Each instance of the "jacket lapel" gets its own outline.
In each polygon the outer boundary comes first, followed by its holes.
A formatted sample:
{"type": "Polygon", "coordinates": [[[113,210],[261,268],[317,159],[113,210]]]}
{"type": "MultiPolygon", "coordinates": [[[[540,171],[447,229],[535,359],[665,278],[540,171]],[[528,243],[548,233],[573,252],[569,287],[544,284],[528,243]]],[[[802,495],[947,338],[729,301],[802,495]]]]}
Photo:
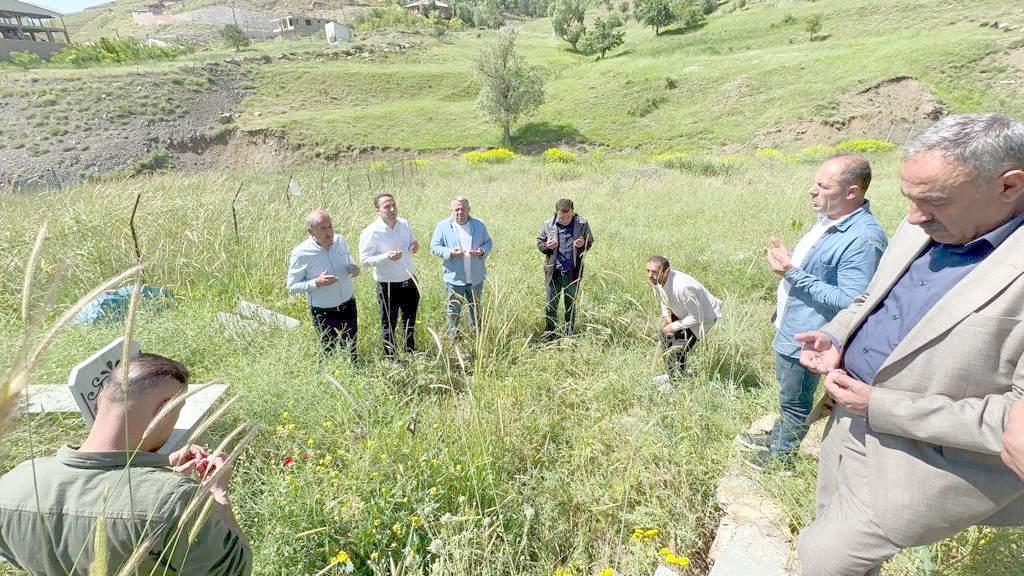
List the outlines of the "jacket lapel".
{"type": "Polygon", "coordinates": [[[1024,272],[1024,227],[1014,233],[936,303],[897,346],[879,369],[876,380],[887,367],[924,346],[956,325],[969,315],[982,307],[1024,272]]]}

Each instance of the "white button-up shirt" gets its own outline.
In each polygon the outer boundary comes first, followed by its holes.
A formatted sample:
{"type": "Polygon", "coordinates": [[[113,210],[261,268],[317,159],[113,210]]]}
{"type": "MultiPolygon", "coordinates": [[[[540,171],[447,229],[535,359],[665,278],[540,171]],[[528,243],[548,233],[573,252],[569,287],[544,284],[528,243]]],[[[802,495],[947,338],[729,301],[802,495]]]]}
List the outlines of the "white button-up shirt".
{"type": "Polygon", "coordinates": [[[406,219],[397,218],[394,228],[387,226],[382,219],[378,218],[363,230],[360,236],[359,247],[360,259],[363,265],[372,268],[374,279],[378,282],[402,282],[410,279],[416,273],[410,250],[411,245],[416,239],[406,219]],[[387,253],[391,251],[402,251],[402,256],[396,261],[388,260],[387,253]]]}
{"type": "MultiPolygon", "coordinates": [[[[799,240],[790,256],[791,264],[795,267],[800,267],[809,253],[829,229],[841,222],[849,216],[849,214],[836,220],[832,220],[820,214],[810,230],[799,240]]],[[[777,286],[777,305],[775,319],[775,328],[781,328],[785,308],[792,286],[784,277],[777,286]]]]}
{"type": "Polygon", "coordinates": [[[698,339],[702,339],[721,315],[721,301],[712,295],[705,287],[692,277],[680,271],[671,269],[664,287],[655,283],[654,290],[659,299],[663,316],[667,316],[671,313],[678,319],[671,324],[674,330],[690,329],[698,339]]]}
{"type": "Polygon", "coordinates": [[[334,308],[353,298],[353,286],[347,267],[354,264],[348,245],[340,235],[335,235],[332,246],[326,249],[319,245],[311,235],[291,251],[287,280],[287,289],[291,294],[305,293],[310,305],[319,308],[334,308]],[[315,279],[323,272],[338,277],[334,284],[316,287],[315,279]]]}

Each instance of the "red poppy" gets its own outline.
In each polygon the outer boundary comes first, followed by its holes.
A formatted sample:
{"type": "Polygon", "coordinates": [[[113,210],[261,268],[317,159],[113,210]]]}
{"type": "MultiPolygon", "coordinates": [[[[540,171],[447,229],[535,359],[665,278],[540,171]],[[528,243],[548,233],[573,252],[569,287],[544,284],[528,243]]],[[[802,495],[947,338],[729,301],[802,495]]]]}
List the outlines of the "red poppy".
{"type": "Polygon", "coordinates": [[[288,467],[294,465],[295,461],[290,457],[286,457],[283,462],[283,467],[288,467]]]}
{"type": "Polygon", "coordinates": [[[300,454],[300,457],[304,460],[306,460],[310,457],[309,456],[308,452],[304,452],[300,454]]]}

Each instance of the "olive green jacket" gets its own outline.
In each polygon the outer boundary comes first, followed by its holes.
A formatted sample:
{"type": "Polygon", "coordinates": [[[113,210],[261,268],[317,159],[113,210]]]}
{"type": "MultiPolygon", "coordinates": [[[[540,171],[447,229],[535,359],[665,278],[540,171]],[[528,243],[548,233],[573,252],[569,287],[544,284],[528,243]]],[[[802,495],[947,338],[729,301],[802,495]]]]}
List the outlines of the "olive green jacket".
{"type": "Polygon", "coordinates": [[[136,543],[148,538],[151,544],[138,570],[138,574],[247,575],[251,573],[251,552],[240,535],[223,521],[215,503],[206,515],[201,512],[209,493],[193,479],[168,469],[167,457],[152,453],[82,452],[65,445],[53,456],[24,462],[0,478],[0,556],[34,575],[86,574],[97,555],[95,528],[105,518],[107,574],[116,574],[137,547],[136,543]],[[182,523],[182,516],[195,498],[204,498],[195,505],[197,511],[182,523]]]}

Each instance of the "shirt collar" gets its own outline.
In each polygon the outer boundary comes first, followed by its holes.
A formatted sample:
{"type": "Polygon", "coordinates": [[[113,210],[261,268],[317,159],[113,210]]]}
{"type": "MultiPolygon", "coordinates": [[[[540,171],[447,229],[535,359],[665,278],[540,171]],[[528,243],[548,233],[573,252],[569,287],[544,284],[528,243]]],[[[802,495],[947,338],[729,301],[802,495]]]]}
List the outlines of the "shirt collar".
{"type": "Polygon", "coordinates": [[[846,215],[834,221],[829,219],[824,215],[819,215],[819,222],[828,221],[830,226],[835,227],[837,231],[842,232],[846,230],[851,225],[854,218],[858,213],[871,211],[869,201],[865,200],[863,204],[853,211],[846,215]]]}
{"type": "Polygon", "coordinates": [[[76,468],[92,469],[123,468],[129,464],[133,467],[150,467],[165,468],[169,466],[168,456],[155,453],[138,451],[133,453],[123,451],[101,452],[93,452],[81,451],[76,447],[65,445],[58,449],[56,457],[62,464],[76,468]]]}
{"type": "Polygon", "coordinates": [[[980,242],[988,242],[993,248],[997,248],[1024,223],[1024,213],[1021,213],[1002,225],[982,236],[968,243],[965,247],[971,247],[980,242]]]}

